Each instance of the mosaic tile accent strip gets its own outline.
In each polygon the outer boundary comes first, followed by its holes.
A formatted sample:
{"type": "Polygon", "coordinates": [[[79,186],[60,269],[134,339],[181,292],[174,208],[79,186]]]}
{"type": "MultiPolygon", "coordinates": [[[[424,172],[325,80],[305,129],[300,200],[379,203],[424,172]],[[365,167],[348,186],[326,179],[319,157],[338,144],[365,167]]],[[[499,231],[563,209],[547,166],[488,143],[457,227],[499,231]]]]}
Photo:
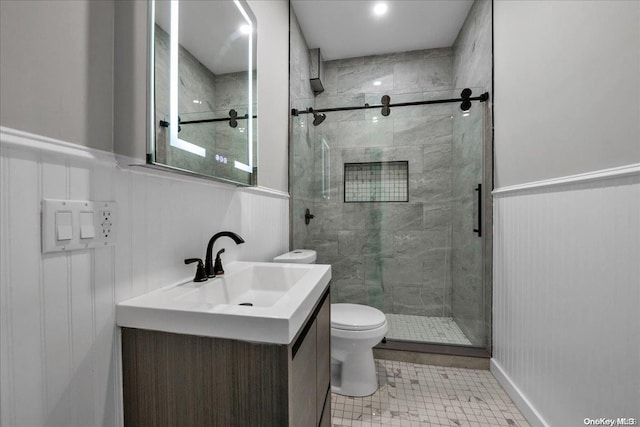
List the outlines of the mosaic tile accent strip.
{"type": "Polygon", "coordinates": [[[345,203],[364,202],[408,202],[408,161],[393,161],[389,162],[349,163],[344,163],[344,197],[345,203]]]}
{"type": "Polygon", "coordinates": [[[386,339],[421,342],[428,342],[461,345],[473,345],[452,318],[442,317],[434,317],[385,313],[389,325],[389,329],[386,335],[386,339]]]}
{"type": "Polygon", "coordinates": [[[414,364],[387,360],[376,360],[376,364],[380,388],[371,396],[356,398],[332,394],[332,427],[386,427],[390,426],[425,427],[430,426],[525,427],[529,425],[523,416],[489,371],[414,364]]]}

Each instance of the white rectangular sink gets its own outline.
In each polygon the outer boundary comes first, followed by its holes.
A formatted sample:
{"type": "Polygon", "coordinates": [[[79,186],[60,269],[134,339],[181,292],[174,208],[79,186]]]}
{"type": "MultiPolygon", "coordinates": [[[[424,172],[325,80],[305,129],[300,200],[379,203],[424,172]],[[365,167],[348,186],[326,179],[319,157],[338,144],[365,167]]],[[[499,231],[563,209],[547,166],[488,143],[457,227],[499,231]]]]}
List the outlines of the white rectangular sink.
{"type": "Polygon", "coordinates": [[[225,266],[226,274],[204,282],[182,281],[122,302],[116,305],[116,321],[119,326],[194,335],[273,343],[287,344],[291,342],[327,286],[331,277],[330,265],[310,264],[288,264],[245,262],[236,262],[225,266]]]}

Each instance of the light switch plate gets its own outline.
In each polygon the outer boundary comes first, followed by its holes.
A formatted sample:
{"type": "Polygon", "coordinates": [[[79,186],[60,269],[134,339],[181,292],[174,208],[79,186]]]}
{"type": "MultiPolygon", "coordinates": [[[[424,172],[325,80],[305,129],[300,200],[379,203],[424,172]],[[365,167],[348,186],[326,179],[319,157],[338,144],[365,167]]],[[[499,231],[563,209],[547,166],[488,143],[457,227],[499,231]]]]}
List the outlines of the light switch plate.
{"type": "Polygon", "coordinates": [[[72,217],[72,212],[67,210],[59,210],[55,212],[55,218],[56,240],[62,242],[66,242],[71,240],[73,236],[72,217]]]}
{"type": "Polygon", "coordinates": [[[42,253],[46,253],[87,249],[114,245],[116,241],[117,219],[117,203],[112,201],[91,201],[43,199],[42,204],[42,253]],[[65,240],[59,239],[60,231],[65,240]]]}
{"type": "Polygon", "coordinates": [[[80,237],[82,240],[87,239],[91,239],[95,238],[95,230],[96,228],[94,224],[95,220],[95,212],[93,211],[86,210],[79,213],[80,225],[80,237]]]}

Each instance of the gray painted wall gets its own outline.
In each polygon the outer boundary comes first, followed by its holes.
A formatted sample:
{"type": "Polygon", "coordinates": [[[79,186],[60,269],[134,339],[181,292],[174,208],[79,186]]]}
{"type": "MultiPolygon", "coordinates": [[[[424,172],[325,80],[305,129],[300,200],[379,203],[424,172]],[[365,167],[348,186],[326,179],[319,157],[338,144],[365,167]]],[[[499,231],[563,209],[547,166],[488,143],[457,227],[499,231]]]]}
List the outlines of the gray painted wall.
{"type": "Polygon", "coordinates": [[[289,80],[289,55],[288,51],[289,31],[289,19],[288,0],[247,0],[258,21],[258,50],[257,54],[258,72],[258,185],[286,192],[288,191],[288,142],[289,98],[288,94],[289,80]]]}
{"type": "Polygon", "coordinates": [[[114,51],[114,1],[24,1],[2,0],[0,4],[0,110],[0,125],[112,152],[113,144],[113,109],[114,75],[113,71],[114,51]]]}
{"type": "Polygon", "coordinates": [[[114,66],[114,153],[137,159],[141,162],[145,161],[147,150],[147,133],[151,130],[147,113],[149,94],[147,78],[149,69],[149,59],[147,54],[148,38],[148,20],[147,1],[116,1],[115,5],[114,66]]]}
{"type": "Polygon", "coordinates": [[[640,162],[640,1],[558,1],[550,2],[496,1],[495,6],[495,121],[496,188],[640,162]]]}

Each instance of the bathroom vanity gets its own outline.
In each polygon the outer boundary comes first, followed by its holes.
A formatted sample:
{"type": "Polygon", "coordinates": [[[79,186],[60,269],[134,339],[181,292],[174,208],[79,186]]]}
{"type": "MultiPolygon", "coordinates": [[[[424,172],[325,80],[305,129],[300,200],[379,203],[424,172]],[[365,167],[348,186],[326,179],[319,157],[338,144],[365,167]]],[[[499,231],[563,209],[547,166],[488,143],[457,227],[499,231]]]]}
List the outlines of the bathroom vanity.
{"type": "Polygon", "coordinates": [[[330,426],[330,266],[238,262],[230,264],[224,277],[197,284],[193,282],[172,285],[121,303],[117,307],[117,322],[121,326],[124,406],[125,426],[330,426]],[[251,306],[238,305],[242,302],[255,304],[251,306]]]}

